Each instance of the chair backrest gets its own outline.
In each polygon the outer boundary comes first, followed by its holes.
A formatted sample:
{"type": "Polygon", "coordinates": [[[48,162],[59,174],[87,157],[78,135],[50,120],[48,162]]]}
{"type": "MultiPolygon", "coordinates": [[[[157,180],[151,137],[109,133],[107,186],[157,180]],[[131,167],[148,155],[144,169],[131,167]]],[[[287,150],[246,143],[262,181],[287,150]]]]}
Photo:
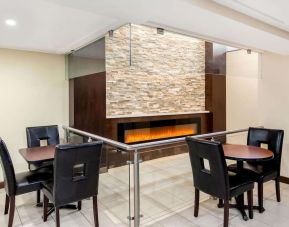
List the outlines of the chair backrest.
{"type": "Polygon", "coordinates": [[[210,195],[220,198],[225,199],[229,199],[229,181],[227,168],[224,156],[224,152],[222,146],[220,142],[195,139],[188,137],[186,138],[189,148],[189,152],[192,169],[193,172],[194,186],[198,189],[210,195]],[[209,168],[204,165],[204,160],[208,160],[209,168]]]}
{"type": "Polygon", "coordinates": [[[268,149],[274,152],[274,159],[270,161],[264,162],[261,163],[263,164],[274,165],[274,166],[279,173],[280,171],[281,161],[282,151],[284,132],[285,131],[276,129],[256,128],[250,127],[248,133],[247,141],[247,145],[249,145],[259,147],[263,144],[267,144],[268,145],[268,149]]]}
{"type": "Polygon", "coordinates": [[[15,195],[16,191],[16,184],[15,173],[12,161],[8,150],[4,141],[0,138],[0,160],[4,178],[4,182],[6,194],[9,196],[11,196],[15,195]]]}
{"type": "Polygon", "coordinates": [[[40,146],[40,141],[43,140],[47,140],[47,144],[50,145],[55,145],[59,144],[59,135],[58,126],[56,125],[53,125],[49,126],[26,127],[27,145],[29,147],[36,147],[40,146]]]}
{"type": "Polygon", "coordinates": [[[102,142],[93,142],[91,143],[80,144],[74,145],[58,145],[56,148],[54,164],[54,185],[53,192],[54,202],[55,206],[59,206],[78,201],[97,195],[98,191],[98,183],[99,177],[100,161],[102,149],[102,142]]]}

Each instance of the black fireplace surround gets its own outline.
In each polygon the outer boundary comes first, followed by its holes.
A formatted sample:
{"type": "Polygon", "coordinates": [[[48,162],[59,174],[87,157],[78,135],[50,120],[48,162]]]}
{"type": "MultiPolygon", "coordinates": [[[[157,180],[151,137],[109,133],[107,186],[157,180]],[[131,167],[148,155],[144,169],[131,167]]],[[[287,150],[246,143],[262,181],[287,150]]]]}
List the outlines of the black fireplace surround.
{"type": "Polygon", "coordinates": [[[175,138],[192,135],[199,134],[201,133],[201,120],[200,116],[195,118],[177,119],[162,120],[148,121],[136,122],[118,123],[118,127],[117,133],[119,142],[123,142],[129,144],[134,144],[143,142],[147,142],[160,140],[164,139],[175,138]],[[126,142],[126,137],[127,133],[133,130],[138,129],[145,129],[145,130],[150,132],[151,131],[157,130],[158,131],[162,129],[160,128],[169,129],[179,128],[183,126],[185,127],[183,128],[188,128],[192,127],[193,134],[188,132],[178,136],[169,135],[171,136],[154,139],[146,139],[135,142],[126,142]],[[149,130],[146,129],[151,129],[149,130]]]}

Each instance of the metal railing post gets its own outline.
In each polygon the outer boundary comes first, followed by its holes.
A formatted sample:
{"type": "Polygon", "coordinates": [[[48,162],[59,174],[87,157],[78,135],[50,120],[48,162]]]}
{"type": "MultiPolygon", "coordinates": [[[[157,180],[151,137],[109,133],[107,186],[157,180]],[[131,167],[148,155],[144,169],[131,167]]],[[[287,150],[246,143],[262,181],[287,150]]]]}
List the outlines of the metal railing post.
{"type": "Polygon", "coordinates": [[[139,167],[139,154],[137,149],[135,150],[134,151],[134,188],[134,227],[139,227],[140,225],[140,184],[139,167]]]}
{"type": "Polygon", "coordinates": [[[63,130],[65,131],[65,142],[68,143],[69,143],[70,139],[70,133],[68,129],[63,130]]]}

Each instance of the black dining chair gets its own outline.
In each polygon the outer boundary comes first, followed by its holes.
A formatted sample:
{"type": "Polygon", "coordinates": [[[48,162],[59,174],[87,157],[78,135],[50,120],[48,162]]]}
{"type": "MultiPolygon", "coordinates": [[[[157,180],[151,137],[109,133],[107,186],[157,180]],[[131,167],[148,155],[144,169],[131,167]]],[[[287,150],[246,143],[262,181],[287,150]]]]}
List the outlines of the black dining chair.
{"type": "Polygon", "coordinates": [[[67,204],[80,201],[88,198],[93,197],[94,222],[96,227],[98,226],[97,196],[98,192],[98,186],[101,154],[102,150],[102,142],[94,142],[90,143],[73,145],[58,145],[56,148],[54,164],[54,176],[53,180],[43,183],[44,205],[43,214],[43,218],[45,222],[47,221],[48,203],[50,201],[54,204],[56,215],[56,226],[60,227],[59,208],[67,204]]]}
{"type": "Polygon", "coordinates": [[[221,143],[216,141],[210,141],[194,139],[188,136],[186,140],[189,147],[189,154],[192,168],[195,191],[195,197],[194,216],[197,217],[199,209],[199,191],[202,191],[210,195],[218,198],[224,201],[224,227],[227,227],[229,222],[229,200],[233,197],[241,196],[244,192],[247,192],[249,212],[249,217],[253,219],[253,192],[254,182],[236,174],[230,175],[229,176],[225,160],[224,153],[221,143]],[[208,160],[208,165],[207,167],[203,161],[208,160]]]}
{"type": "MultiPolygon", "coordinates": [[[[276,196],[278,203],[281,200],[280,195],[280,172],[282,151],[284,132],[283,130],[272,129],[260,128],[256,128],[250,127],[248,133],[247,141],[247,145],[259,147],[263,144],[267,145],[268,149],[274,153],[274,157],[272,160],[261,162],[244,162],[244,173],[242,173],[258,184],[258,207],[260,214],[265,210],[263,206],[263,184],[271,180],[275,180],[276,196]]],[[[230,171],[237,172],[236,164],[233,164],[228,167],[230,171]]]]}
{"type": "Polygon", "coordinates": [[[8,214],[9,209],[9,214],[8,227],[12,227],[13,223],[15,207],[15,196],[35,191],[41,190],[42,186],[42,182],[46,181],[52,178],[52,174],[40,172],[31,172],[29,171],[16,174],[15,173],[12,161],[10,155],[6,146],[5,142],[0,138],[0,158],[1,166],[3,171],[5,191],[6,192],[5,209],[4,214],[8,214]]]}
{"type": "Polygon", "coordinates": [[[56,125],[50,125],[48,126],[27,127],[26,129],[27,141],[27,146],[30,147],[39,147],[41,144],[41,140],[47,140],[47,144],[50,145],[55,145],[59,144],[59,135],[58,126],[56,125]]]}
{"type": "MultiPolygon", "coordinates": [[[[26,130],[27,143],[27,147],[31,148],[33,147],[37,147],[41,146],[41,142],[42,140],[46,140],[47,141],[47,145],[55,145],[59,144],[59,135],[58,126],[56,125],[48,125],[50,126],[45,126],[27,127],[26,130]]],[[[43,162],[36,164],[29,164],[29,168],[31,171],[35,171],[50,172],[53,170],[53,162],[51,161],[49,162],[43,162]]],[[[37,191],[37,204],[40,204],[40,191],[37,191]]]]}

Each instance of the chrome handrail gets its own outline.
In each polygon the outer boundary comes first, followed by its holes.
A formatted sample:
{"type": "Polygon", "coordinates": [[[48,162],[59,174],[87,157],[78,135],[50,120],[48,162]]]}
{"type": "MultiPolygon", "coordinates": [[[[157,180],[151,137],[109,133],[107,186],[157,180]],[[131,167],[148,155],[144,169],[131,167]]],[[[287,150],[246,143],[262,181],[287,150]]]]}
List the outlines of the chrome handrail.
{"type": "MultiPolygon", "coordinates": [[[[90,133],[70,127],[66,126],[63,126],[63,129],[67,131],[74,132],[75,134],[90,138],[97,140],[101,140],[109,145],[129,151],[136,150],[158,146],[160,146],[175,143],[185,141],[185,137],[161,140],[157,141],[140,143],[138,144],[130,145],[110,139],[90,133]]],[[[245,129],[232,130],[203,134],[191,136],[190,137],[194,138],[198,138],[202,139],[216,137],[237,133],[248,131],[248,128],[243,128],[245,129]]]]}
{"type": "MultiPolygon", "coordinates": [[[[148,148],[152,147],[165,145],[180,142],[185,141],[185,138],[187,137],[181,137],[179,138],[169,139],[157,141],[141,143],[133,145],[129,145],[135,149],[139,149],[148,148]]],[[[188,137],[202,139],[216,137],[223,136],[229,134],[238,133],[248,131],[248,127],[244,129],[234,130],[230,130],[226,131],[218,132],[203,134],[190,136],[188,137]]]]}
{"type": "Polygon", "coordinates": [[[110,145],[114,146],[118,148],[121,148],[125,150],[133,150],[130,145],[116,141],[100,136],[90,133],[80,130],[71,127],[65,126],[63,126],[63,129],[67,132],[74,132],[75,134],[90,138],[97,140],[100,140],[110,145]]]}

